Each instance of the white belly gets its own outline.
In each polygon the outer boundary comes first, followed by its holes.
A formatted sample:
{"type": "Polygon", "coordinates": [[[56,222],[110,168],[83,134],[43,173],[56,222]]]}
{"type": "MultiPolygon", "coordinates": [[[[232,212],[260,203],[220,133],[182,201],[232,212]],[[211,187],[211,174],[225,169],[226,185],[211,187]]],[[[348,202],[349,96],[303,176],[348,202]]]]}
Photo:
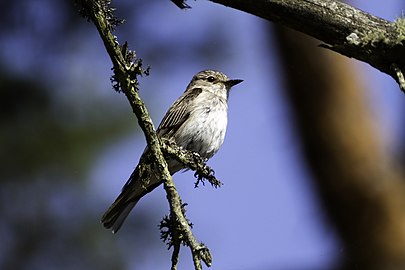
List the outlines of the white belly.
{"type": "Polygon", "coordinates": [[[201,106],[201,108],[195,108],[192,114],[189,118],[176,133],[175,137],[176,139],[176,143],[184,148],[198,153],[205,158],[210,158],[218,151],[224,140],[227,124],[227,103],[220,102],[210,108],[201,106]]]}

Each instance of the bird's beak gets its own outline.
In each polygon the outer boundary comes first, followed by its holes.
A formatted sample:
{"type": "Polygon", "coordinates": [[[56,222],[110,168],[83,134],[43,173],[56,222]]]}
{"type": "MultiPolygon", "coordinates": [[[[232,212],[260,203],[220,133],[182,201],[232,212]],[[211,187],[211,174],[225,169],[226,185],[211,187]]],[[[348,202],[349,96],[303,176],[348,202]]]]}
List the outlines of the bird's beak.
{"type": "Polygon", "coordinates": [[[227,81],[226,80],[226,85],[230,88],[244,81],[240,79],[232,79],[227,81]]]}

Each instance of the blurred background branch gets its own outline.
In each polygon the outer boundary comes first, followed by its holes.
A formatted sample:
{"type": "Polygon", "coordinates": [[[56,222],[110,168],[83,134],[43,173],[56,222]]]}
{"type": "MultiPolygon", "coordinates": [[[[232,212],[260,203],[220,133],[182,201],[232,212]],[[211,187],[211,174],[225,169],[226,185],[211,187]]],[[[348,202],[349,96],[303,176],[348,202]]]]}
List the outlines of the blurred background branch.
{"type": "Polygon", "coordinates": [[[349,60],[325,50],[316,49],[317,41],[298,32],[282,27],[276,27],[276,38],[283,65],[286,95],[291,103],[304,154],[314,176],[314,180],[327,215],[332,221],[344,242],[345,261],[341,269],[405,269],[405,182],[405,175],[401,174],[397,165],[383,148],[370,116],[370,110],[366,104],[363,93],[365,89],[348,63],[349,60]],[[312,59],[316,53],[316,62],[312,59]]]}

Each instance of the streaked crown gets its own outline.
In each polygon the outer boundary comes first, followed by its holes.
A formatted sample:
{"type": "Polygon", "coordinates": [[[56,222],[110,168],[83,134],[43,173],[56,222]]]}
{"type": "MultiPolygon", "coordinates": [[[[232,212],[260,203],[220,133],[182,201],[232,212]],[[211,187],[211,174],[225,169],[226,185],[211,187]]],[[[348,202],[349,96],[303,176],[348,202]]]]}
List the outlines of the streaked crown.
{"type": "Polygon", "coordinates": [[[221,96],[226,97],[228,96],[228,93],[231,87],[243,81],[244,80],[235,79],[237,80],[230,79],[223,73],[218,71],[212,70],[205,70],[195,74],[187,88],[188,91],[194,88],[200,88],[214,93],[221,96]]]}

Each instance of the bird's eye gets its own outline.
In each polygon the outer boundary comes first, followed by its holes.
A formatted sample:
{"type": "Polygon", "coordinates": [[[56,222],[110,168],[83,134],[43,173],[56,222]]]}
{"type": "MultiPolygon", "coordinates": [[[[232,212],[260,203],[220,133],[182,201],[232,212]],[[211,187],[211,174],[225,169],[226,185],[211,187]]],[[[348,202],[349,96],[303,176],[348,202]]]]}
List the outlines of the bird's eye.
{"type": "Polygon", "coordinates": [[[208,82],[214,82],[215,80],[216,79],[212,76],[209,76],[207,79],[208,82]]]}

